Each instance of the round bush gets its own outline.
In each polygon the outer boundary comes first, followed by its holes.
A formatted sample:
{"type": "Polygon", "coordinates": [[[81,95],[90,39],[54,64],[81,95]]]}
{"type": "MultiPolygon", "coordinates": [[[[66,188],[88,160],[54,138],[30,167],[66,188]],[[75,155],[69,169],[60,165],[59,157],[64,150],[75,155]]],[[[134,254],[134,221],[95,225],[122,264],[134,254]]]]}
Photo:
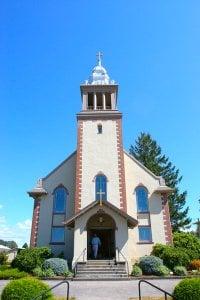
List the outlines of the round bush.
{"type": "Polygon", "coordinates": [[[55,273],[53,274],[60,275],[65,275],[65,274],[68,270],[68,265],[66,260],[59,258],[52,258],[45,260],[45,261],[43,265],[43,269],[45,269],[43,270],[50,269],[55,273]]]}
{"type": "Polygon", "coordinates": [[[175,288],[174,292],[174,296],[176,300],[200,300],[200,278],[193,278],[191,279],[185,279],[180,282],[175,288]]]}
{"type": "Polygon", "coordinates": [[[174,269],[174,274],[178,276],[187,276],[188,273],[187,272],[186,268],[182,266],[176,266],[174,269]]]}
{"type": "Polygon", "coordinates": [[[160,267],[159,265],[155,271],[155,275],[160,276],[168,276],[170,274],[170,270],[165,266],[164,265],[160,265],[160,267]]]}
{"type": "Polygon", "coordinates": [[[142,275],[142,271],[140,267],[136,265],[135,264],[132,268],[132,270],[131,275],[137,277],[143,276],[142,275]]]}
{"type": "Polygon", "coordinates": [[[41,266],[45,259],[47,259],[51,257],[51,251],[49,248],[45,247],[37,247],[35,248],[29,248],[22,250],[18,253],[16,257],[12,262],[12,267],[17,268],[21,271],[24,271],[30,273],[34,270],[33,269],[39,266],[41,266]]]}
{"type": "Polygon", "coordinates": [[[158,267],[163,265],[163,260],[157,257],[153,256],[143,256],[145,257],[141,257],[139,261],[139,266],[142,270],[144,274],[149,275],[155,275],[158,267]]]}
{"type": "Polygon", "coordinates": [[[41,293],[46,291],[46,293],[44,297],[43,295],[43,299],[49,299],[47,300],[53,299],[52,292],[48,291],[49,289],[48,285],[45,284],[37,279],[29,278],[23,278],[25,279],[20,279],[11,281],[4,289],[1,298],[1,300],[30,300],[37,296],[41,293]]]}

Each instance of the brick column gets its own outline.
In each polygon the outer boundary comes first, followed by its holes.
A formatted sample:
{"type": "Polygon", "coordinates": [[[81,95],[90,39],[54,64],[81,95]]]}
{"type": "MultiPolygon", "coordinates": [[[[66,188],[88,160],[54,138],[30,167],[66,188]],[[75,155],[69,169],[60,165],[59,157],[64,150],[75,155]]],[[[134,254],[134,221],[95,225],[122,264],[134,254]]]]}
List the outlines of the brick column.
{"type": "Polygon", "coordinates": [[[116,125],[117,143],[118,161],[119,180],[119,184],[120,202],[120,209],[124,211],[125,212],[127,211],[126,192],[125,174],[124,161],[124,154],[122,140],[122,121],[123,120],[119,119],[117,120],[116,121],[116,125]]]}
{"type": "Polygon", "coordinates": [[[166,243],[168,244],[172,244],[173,243],[172,228],[171,229],[170,214],[169,209],[168,198],[167,193],[163,193],[161,194],[162,198],[162,205],[163,215],[164,227],[166,243]]]}
{"type": "Polygon", "coordinates": [[[32,222],[31,234],[30,245],[32,247],[36,247],[37,245],[38,229],[39,220],[40,210],[40,201],[42,201],[37,198],[35,198],[34,203],[33,213],[32,222]]]}

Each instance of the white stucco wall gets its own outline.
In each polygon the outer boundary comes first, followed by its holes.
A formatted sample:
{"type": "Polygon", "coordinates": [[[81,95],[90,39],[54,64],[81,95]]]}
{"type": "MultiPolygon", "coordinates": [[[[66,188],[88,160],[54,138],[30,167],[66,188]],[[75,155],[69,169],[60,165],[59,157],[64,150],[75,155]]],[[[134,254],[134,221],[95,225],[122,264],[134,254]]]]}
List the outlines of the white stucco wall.
{"type": "Polygon", "coordinates": [[[83,208],[95,200],[95,183],[94,178],[99,172],[103,172],[106,176],[108,180],[107,189],[107,200],[116,206],[120,208],[119,191],[118,157],[117,148],[116,123],[116,120],[103,120],[99,121],[89,120],[83,122],[83,137],[82,160],[82,180],[81,203],[81,208],[83,208]],[[102,123],[102,134],[97,134],[97,125],[102,123]]]}
{"type": "MultiPolygon", "coordinates": [[[[129,230],[129,260],[135,261],[138,258],[144,255],[149,255],[152,249],[154,243],[160,243],[166,244],[164,229],[163,216],[161,195],[152,192],[159,186],[159,178],[156,176],[154,176],[145,170],[142,166],[132,159],[125,152],[124,154],[125,171],[126,185],[127,209],[127,213],[133,217],[137,219],[137,209],[135,188],[141,184],[145,186],[148,190],[150,218],[152,232],[152,236],[153,244],[144,244],[139,244],[139,239],[138,228],[135,230],[129,230]]],[[[147,222],[144,219],[143,222],[147,222]]]]}
{"type": "Polygon", "coordinates": [[[45,177],[43,181],[43,185],[48,194],[48,195],[43,197],[41,202],[38,233],[37,246],[50,246],[55,254],[59,254],[62,250],[68,259],[72,259],[73,255],[73,230],[65,229],[65,245],[50,245],[51,237],[51,231],[52,225],[57,226],[61,225],[65,218],[71,217],[74,213],[75,182],[76,158],[76,153],[71,156],[46,177],[45,177]],[[55,215],[52,219],[53,205],[53,192],[56,187],[60,185],[60,184],[64,185],[68,191],[66,210],[66,216],[60,215],[55,215]]]}

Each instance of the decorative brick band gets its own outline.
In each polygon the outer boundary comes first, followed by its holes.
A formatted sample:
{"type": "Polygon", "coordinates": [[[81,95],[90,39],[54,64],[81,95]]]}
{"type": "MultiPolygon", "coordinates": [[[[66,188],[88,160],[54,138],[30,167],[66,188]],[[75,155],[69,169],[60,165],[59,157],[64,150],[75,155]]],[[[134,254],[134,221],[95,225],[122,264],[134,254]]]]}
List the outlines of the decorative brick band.
{"type": "Polygon", "coordinates": [[[172,244],[173,242],[172,230],[171,226],[170,217],[169,207],[167,193],[162,193],[162,205],[163,215],[164,227],[166,242],[168,244],[172,244]]]}
{"type": "Polygon", "coordinates": [[[78,213],[81,209],[81,198],[82,180],[82,153],[83,135],[83,122],[82,120],[78,120],[78,128],[77,145],[77,149],[76,168],[76,181],[75,200],[75,213],[78,213]]]}
{"type": "Polygon", "coordinates": [[[119,181],[119,185],[120,201],[120,209],[124,211],[125,212],[127,211],[126,192],[125,174],[124,161],[124,154],[122,140],[122,120],[121,118],[116,120],[116,125],[117,143],[118,162],[119,181]]]}
{"type": "Polygon", "coordinates": [[[40,201],[42,200],[36,199],[34,201],[33,215],[32,222],[31,236],[30,243],[31,248],[32,247],[36,247],[37,245],[38,229],[39,220],[40,210],[40,201]]]}

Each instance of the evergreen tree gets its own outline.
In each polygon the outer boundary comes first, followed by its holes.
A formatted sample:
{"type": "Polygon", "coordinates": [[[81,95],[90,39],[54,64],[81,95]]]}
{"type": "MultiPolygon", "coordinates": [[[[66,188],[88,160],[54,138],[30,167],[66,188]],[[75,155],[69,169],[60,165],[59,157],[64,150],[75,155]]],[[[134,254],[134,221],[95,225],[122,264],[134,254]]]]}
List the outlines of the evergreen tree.
{"type": "Polygon", "coordinates": [[[182,179],[182,176],[179,175],[179,171],[170,161],[168,157],[163,154],[161,148],[154,139],[153,141],[151,134],[141,133],[134,145],[131,145],[129,152],[134,157],[157,176],[161,176],[165,179],[166,185],[174,189],[173,193],[168,196],[171,221],[173,231],[179,231],[182,229],[190,227],[191,220],[188,216],[189,207],[185,208],[187,192],[185,191],[181,193],[178,186],[182,179]]]}
{"type": "Polygon", "coordinates": [[[23,248],[28,248],[28,243],[27,245],[26,241],[22,247],[23,248]]]}

